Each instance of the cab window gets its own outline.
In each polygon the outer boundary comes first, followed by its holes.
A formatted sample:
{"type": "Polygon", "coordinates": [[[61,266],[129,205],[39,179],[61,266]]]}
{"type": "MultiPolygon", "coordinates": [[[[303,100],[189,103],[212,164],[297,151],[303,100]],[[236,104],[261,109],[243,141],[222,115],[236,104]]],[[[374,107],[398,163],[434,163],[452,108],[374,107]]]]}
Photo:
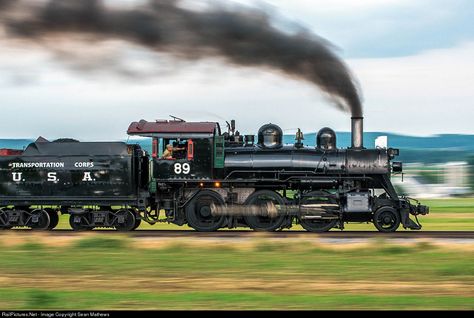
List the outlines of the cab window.
{"type": "Polygon", "coordinates": [[[160,143],[160,148],[161,150],[158,155],[158,159],[163,160],[172,160],[187,159],[187,146],[188,142],[187,139],[163,139],[160,143]]]}

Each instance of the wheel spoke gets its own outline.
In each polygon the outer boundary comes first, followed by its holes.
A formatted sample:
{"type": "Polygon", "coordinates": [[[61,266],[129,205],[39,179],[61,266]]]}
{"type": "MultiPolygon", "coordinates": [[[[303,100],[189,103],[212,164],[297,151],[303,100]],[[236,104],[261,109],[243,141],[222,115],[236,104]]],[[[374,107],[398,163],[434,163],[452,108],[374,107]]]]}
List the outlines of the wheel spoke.
{"type": "MultiPolygon", "coordinates": [[[[324,232],[328,231],[337,225],[338,219],[306,219],[302,217],[299,217],[299,222],[302,227],[306,230],[312,232],[324,232]]],[[[320,204],[325,203],[336,204],[337,202],[329,197],[325,194],[320,192],[312,192],[305,195],[300,202],[302,205],[307,204],[320,204]]]]}
{"type": "MultiPolygon", "coordinates": [[[[284,215],[279,215],[273,218],[265,216],[247,216],[244,218],[247,224],[253,229],[257,231],[274,231],[279,229],[283,224],[285,220],[286,216],[284,215]]],[[[267,190],[262,190],[256,192],[249,197],[246,202],[246,205],[253,205],[264,206],[268,203],[271,202],[276,205],[285,205],[284,199],[277,193],[273,191],[267,190]]]]}

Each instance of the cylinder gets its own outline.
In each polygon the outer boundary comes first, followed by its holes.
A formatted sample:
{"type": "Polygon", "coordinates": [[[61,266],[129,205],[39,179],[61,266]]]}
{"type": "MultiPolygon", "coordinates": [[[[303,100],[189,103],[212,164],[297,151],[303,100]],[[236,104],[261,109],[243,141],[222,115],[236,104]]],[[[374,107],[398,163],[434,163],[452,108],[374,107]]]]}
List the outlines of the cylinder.
{"type": "Polygon", "coordinates": [[[352,148],[359,149],[363,148],[363,117],[352,117],[351,134],[352,132],[352,148]]]}

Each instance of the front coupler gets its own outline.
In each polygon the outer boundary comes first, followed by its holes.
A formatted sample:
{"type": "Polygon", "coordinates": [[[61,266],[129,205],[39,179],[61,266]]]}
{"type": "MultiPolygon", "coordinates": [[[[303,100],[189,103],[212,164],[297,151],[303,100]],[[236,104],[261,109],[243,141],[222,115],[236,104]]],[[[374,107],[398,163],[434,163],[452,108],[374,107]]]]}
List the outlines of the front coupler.
{"type": "Polygon", "coordinates": [[[420,230],[422,227],[418,220],[417,215],[425,215],[429,213],[429,207],[421,204],[416,200],[405,197],[400,199],[400,209],[401,223],[405,229],[420,230]],[[409,218],[411,213],[415,218],[416,222],[409,218]],[[412,204],[411,200],[415,202],[415,204],[412,204]]]}

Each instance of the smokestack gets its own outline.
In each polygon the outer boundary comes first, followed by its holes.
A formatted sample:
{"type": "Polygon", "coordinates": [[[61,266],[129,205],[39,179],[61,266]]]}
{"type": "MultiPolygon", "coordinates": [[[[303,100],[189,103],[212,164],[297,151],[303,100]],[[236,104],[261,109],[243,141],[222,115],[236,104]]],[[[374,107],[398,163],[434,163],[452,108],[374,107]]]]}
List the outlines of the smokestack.
{"type": "Polygon", "coordinates": [[[352,147],[350,148],[357,149],[362,149],[363,147],[363,117],[351,117],[352,122],[351,126],[352,138],[352,147]]]}

